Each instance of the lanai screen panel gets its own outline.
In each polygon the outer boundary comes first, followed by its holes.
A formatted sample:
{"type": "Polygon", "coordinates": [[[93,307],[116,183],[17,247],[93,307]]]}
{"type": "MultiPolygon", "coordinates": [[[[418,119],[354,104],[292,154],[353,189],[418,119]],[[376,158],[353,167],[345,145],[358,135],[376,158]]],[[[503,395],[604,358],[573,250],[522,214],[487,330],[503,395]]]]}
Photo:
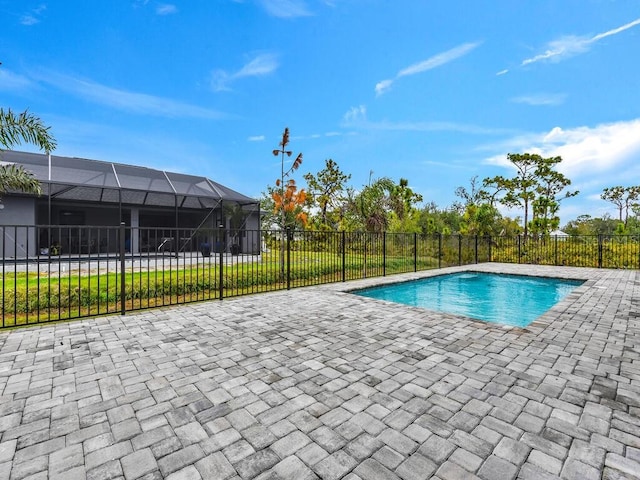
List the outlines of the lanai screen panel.
{"type": "Polygon", "coordinates": [[[251,198],[218,183],[210,180],[208,180],[213,186],[220,196],[225,202],[232,201],[242,205],[252,204],[256,204],[258,203],[255,199],[251,198]]]}
{"type": "Polygon", "coordinates": [[[116,164],[115,168],[121,188],[128,190],[137,190],[153,192],[159,192],[173,194],[173,189],[162,171],[152,169],[144,167],[116,164]]]}
{"type": "Polygon", "coordinates": [[[131,204],[129,205],[210,209],[218,207],[221,202],[237,203],[241,205],[257,204],[256,200],[210,180],[205,177],[162,171],[150,168],[72,157],[65,157],[35,153],[7,151],[0,153],[0,161],[22,165],[36,177],[41,183],[43,194],[52,198],[70,201],[131,204]]]}
{"type": "Polygon", "coordinates": [[[205,177],[195,176],[170,172],[165,172],[176,191],[176,193],[188,196],[220,198],[220,194],[214,190],[205,177]]]}
{"type": "MultiPolygon", "coordinates": [[[[65,157],[51,156],[51,183],[74,185],[86,187],[90,186],[102,188],[118,188],[118,184],[114,174],[112,164],[107,162],[95,161],[89,161],[85,159],[65,157]]],[[[82,194],[77,199],[83,200],[82,194]]]]}

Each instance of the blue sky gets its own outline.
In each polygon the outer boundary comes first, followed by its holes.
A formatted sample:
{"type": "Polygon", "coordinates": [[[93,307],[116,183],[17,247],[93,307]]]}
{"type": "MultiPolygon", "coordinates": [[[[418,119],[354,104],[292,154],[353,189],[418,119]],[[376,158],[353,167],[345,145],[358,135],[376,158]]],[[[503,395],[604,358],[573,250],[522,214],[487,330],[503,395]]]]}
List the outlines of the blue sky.
{"type": "Polygon", "coordinates": [[[330,157],[351,177],[351,185],[358,189],[372,177],[405,178],[427,200],[445,208],[455,200],[455,187],[468,186],[470,178],[512,174],[505,166],[506,154],[529,152],[564,158],[561,168],[581,194],[562,203],[562,223],[584,213],[617,215],[614,207],[598,198],[604,186],[640,185],[640,3],[635,0],[495,0],[489,1],[349,0],[198,0],[163,2],[151,0],[73,1],[0,0],[3,31],[0,41],[0,106],[20,111],[27,108],[48,123],[59,144],[55,154],[127,163],[206,176],[255,198],[279,177],[280,163],[272,154],[286,126],[292,133],[290,149],[305,156],[296,178],[303,185],[302,173],[319,171],[330,157]]]}

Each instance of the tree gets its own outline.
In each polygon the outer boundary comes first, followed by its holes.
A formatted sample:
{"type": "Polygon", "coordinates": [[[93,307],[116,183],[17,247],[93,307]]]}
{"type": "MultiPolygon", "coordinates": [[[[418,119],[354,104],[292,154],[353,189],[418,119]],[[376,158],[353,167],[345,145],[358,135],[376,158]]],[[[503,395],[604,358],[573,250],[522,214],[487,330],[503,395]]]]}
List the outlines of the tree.
{"type": "Polygon", "coordinates": [[[387,210],[389,202],[388,192],[394,187],[393,181],[386,177],[383,177],[366,186],[357,194],[351,196],[349,203],[349,208],[356,216],[359,222],[359,226],[365,230],[371,232],[382,232],[387,230],[389,219],[387,215],[387,210]]]}
{"type": "Polygon", "coordinates": [[[571,235],[611,235],[616,231],[617,226],[622,224],[616,220],[612,219],[607,213],[600,218],[594,218],[587,214],[579,216],[574,220],[568,222],[563,228],[565,232],[571,235]]]}
{"type": "Polygon", "coordinates": [[[535,172],[538,184],[536,188],[537,197],[533,202],[533,215],[532,226],[535,232],[547,234],[559,227],[560,220],[557,214],[562,200],[578,195],[579,191],[567,191],[562,194],[560,193],[572,183],[567,177],[553,168],[562,161],[562,157],[553,157],[551,158],[541,159],[539,164],[535,172]]]}
{"type": "MultiPolygon", "coordinates": [[[[41,120],[27,111],[15,116],[11,109],[5,110],[0,107],[0,150],[10,150],[24,142],[33,144],[48,154],[56,148],[56,143],[49,131],[49,127],[45,127],[41,120]]],[[[0,197],[11,189],[36,194],[41,194],[40,184],[32,175],[21,166],[11,165],[0,165],[0,197]]]]}
{"type": "Polygon", "coordinates": [[[298,190],[294,179],[289,179],[286,183],[282,191],[275,190],[271,193],[274,201],[274,209],[281,212],[282,224],[287,229],[297,226],[306,227],[308,219],[307,213],[302,210],[306,202],[306,193],[304,189],[298,190]]]}
{"type": "Polygon", "coordinates": [[[464,235],[492,235],[500,232],[496,230],[500,224],[501,216],[496,208],[487,203],[480,204],[468,204],[462,217],[460,229],[460,233],[464,235]]]}
{"type": "Polygon", "coordinates": [[[276,188],[269,191],[274,202],[274,209],[275,213],[279,213],[280,217],[278,227],[283,230],[293,227],[297,224],[305,226],[307,222],[307,215],[301,210],[307,197],[304,189],[298,190],[294,179],[290,178],[291,174],[299,168],[302,163],[302,152],[298,155],[288,170],[285,170],[285,155],[289,157],[292,155],[292,151],[285,149],[289,143],[289,129],[286,127],[283,133],[282,140],[279,144],[280,148],[272,151],[274,156],[281,156],[281,174],[280,178],[276,180],[276,188]]]}
{"type": "Polygon", "coordinates": [[[389,204],[390,210],[389,214],[388,231],[399,233],[418,233],[421,231],[420,222],[421,215],[417,206],[423,199],[422,195],[415,192],[409,186],[408,179],[400,178],[399,182],[392,187],[389,192],[389,204]]]}
{"type": "Polygon", "coordinates": [[[479,187],[478,182],[478,176],[473,176],[470,181],[470,189],[468,190],[462,186],[458,187],[455,191],[455,195],[461,198],[464,202],[458,210],[462,218],[460,226],[460,233],[470,235],[489,235],[500,232],[499,223],[502,218],[495,206],[496,197],[504,188],[505,181],[500,177],[500,182],[496,181],[494,177],[494,183],[487,181],[485,187],[493,187],[494,191],[491,195],[484,189],[479,187]]]}
{"type": "Polygon", "coordinates": [[[640,187],[636,186],[627,187],[619,186],[609,187],[604,189],[602,194],[600,195],[602,199],[613,203],[618,208],[619,216],[619,220],[626,227],[628,220],[629,209],[635,206],[635,202],[640,198],[640,187]],[[624,221],[623,218],[623,213],[624,215],[624,221]]]}
{"type": "Polygon", "coordinates": [[[501,203],[501,195],[508,190],[509,186],[509,181],[505,177],[501,176],[497,176],[490,178],[485,178],[483,181],[483,187],[481,191],[482,197],[493,207],[495,207],[496,203],[501,203]],[[486,189],[490,189],[493,191],[490,192],[486,189]]]}
{"type": "Polygon", "coordinates": [[[299,154],[289,168],[285,171],[285,154],[288,158],[292,155],[292,151],[286,149],[289,143],[289,129],[285,128],[279,148],[272,151],[274,156],[281,156],[281,175],[276,181],[276,188],[269,189],[273,202],[274,213],[278,215],[278,225],[281,231],[280,252],[280,271],[281,279],[283,279],[285,271],[284,266],[285,244],[285,237],[289,229],[294,228],[296,224],[300,224],[304,227],[307,222],[307,215],[302,209],[306,199],[306,194],[304,190],[298,191],[294,178],[290,178],[291,174],[299,168],[302,163],[302,153],[299,154]]]}
{"type": "Polygon", "coordinates": [[[423,201],[422,195],[414,192],[408,185],[408,179],[400,178],[398,185],[393,185],[389,190],[389,201],[392,212],[396,215],[399,220],[403,220],[406,216],[410,214],[414,208],[414,205],[423,201]]]}
{"type": "Polygon", "coordinates": [[[510,179],[505,179],[502,177],[494,177],[494,179],[485,179],[485,183],[493,183],[498,187],[504,187],[506,194],[501,198],[501,203],[509,208],[520,207],[524,209],[524,236],[527,237],[530,205],[535,198],[535,189],[537,182],[535,171],[542,159],[540,155],[524,153],[526,154],[508,154],[507,158],[516,169],[516,176],[510,179]]]}
{"type": "Polygon", "coordinates": [[[55,139],[51,135],[49,131],[50,127],[45,127],[41,119],[27,111],[23,112],[16,116],[10,109],[6,110],[0,108],[0,150],[10,150],[22,144],[22,142],[33,144],[46,153],[52,152],[56,147],[55,139]]]}
{"type": "Polygon", "coordinates": [[[478,205],[482,203],[488,199],[487,193],[480,188],[478,184],[478,176],[473,176],[470,180],[470,189],[468,190],[463,186],[457,187],[454,193],[457,197],[461,198],[464,202],[464,207],[471,205],[478,205]]]}
{"type": "Polygon", "coordinates": [[[316,225],[319,229],[328,230],[336,230],[345,201],[344,193],[346,188],[345,184],[351,177],[351,175],[344,174],[340,169],[335,161],[328,158],[325,162],[325,168],[314,175],[310,173],[305,174],[304,177],[307,183],[309,196],[307,198],[308,203],[317,204],[319,209],[319,213],[316,225]]]}
{"type": "Polygon", "coordinates": [[[21,166],[11,165],[0,165],[0,199],[8,191],[13,190],[40,195],[42,193],[39,181],[29,172],[21,166]]]}
{"type": "Polygon", "coordinates": [[[524,212],[523,227],[525,240],[528,236],[530,225],[537,231],[548,232],[550,227],[559,223],[556,214],[558,210],[560,200],[575,195],[579,192],[567,192],[564,197],[558,196],[563,189],[571,183],[565,176],[555,170],[555,166],[562,161],[561,157],[542,158],[539,154],[507,154],[508,161],[516,168],[516,175],[512,179],[499,176],[484,179],[483,186],[495,188],[494,199],[498,192],[506,192],[498,201],[509,208],[522,208],[524,212]],[[533,218],[532,225],[528,222],[531,214],[533,218]]]}

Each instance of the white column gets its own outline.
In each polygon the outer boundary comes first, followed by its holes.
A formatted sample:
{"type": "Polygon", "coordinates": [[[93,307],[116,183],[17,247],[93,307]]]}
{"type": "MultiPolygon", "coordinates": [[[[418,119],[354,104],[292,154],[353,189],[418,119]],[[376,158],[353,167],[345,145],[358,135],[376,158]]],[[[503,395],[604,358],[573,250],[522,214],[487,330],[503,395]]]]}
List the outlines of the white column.
{"type": "Polygon", "coordinates": [[[138,230],[139,224],[139,209],[136,207],[132,207],[130,212],[131,222],[131,236],[132,234],[131,243],[131,254],[139,253],[139,228],[138,230]]]}

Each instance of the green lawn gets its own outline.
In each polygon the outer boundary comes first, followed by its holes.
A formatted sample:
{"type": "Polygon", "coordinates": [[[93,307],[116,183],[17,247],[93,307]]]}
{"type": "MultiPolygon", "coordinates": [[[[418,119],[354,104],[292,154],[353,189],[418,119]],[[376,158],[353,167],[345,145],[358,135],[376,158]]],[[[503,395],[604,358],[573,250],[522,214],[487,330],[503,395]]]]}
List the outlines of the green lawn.
{"type": "MultiPolygon", "coordinates": [[[[258,260],[222,265],[222,276],[218,263],[200,263],[185,267],[162,270],[126,270],[124,276],[124,298],[121,294],[122,274],[72,271],[50,276],[44,268],[15,273],[7,271],[0,281],[3,327],[121,312],[123,297],[126,311],[165,305],[212,299],[235,296],[287,288],[287,274],[290,287],[321,284],[343,280],[342,253],[290,251],[290,264],[285,265],[283,278],[278,252],[264,253],[258,260]]],[[[348,280],[410,271],[414,271],[414,258],[387,255],[384,261],[381,255],[347,253],[344,258],[344,279],[348,280]]],[[[420,256],[417,262],[417,269],[421,270],[438,267],[438,262],[435,258],[420,256]]]]}

